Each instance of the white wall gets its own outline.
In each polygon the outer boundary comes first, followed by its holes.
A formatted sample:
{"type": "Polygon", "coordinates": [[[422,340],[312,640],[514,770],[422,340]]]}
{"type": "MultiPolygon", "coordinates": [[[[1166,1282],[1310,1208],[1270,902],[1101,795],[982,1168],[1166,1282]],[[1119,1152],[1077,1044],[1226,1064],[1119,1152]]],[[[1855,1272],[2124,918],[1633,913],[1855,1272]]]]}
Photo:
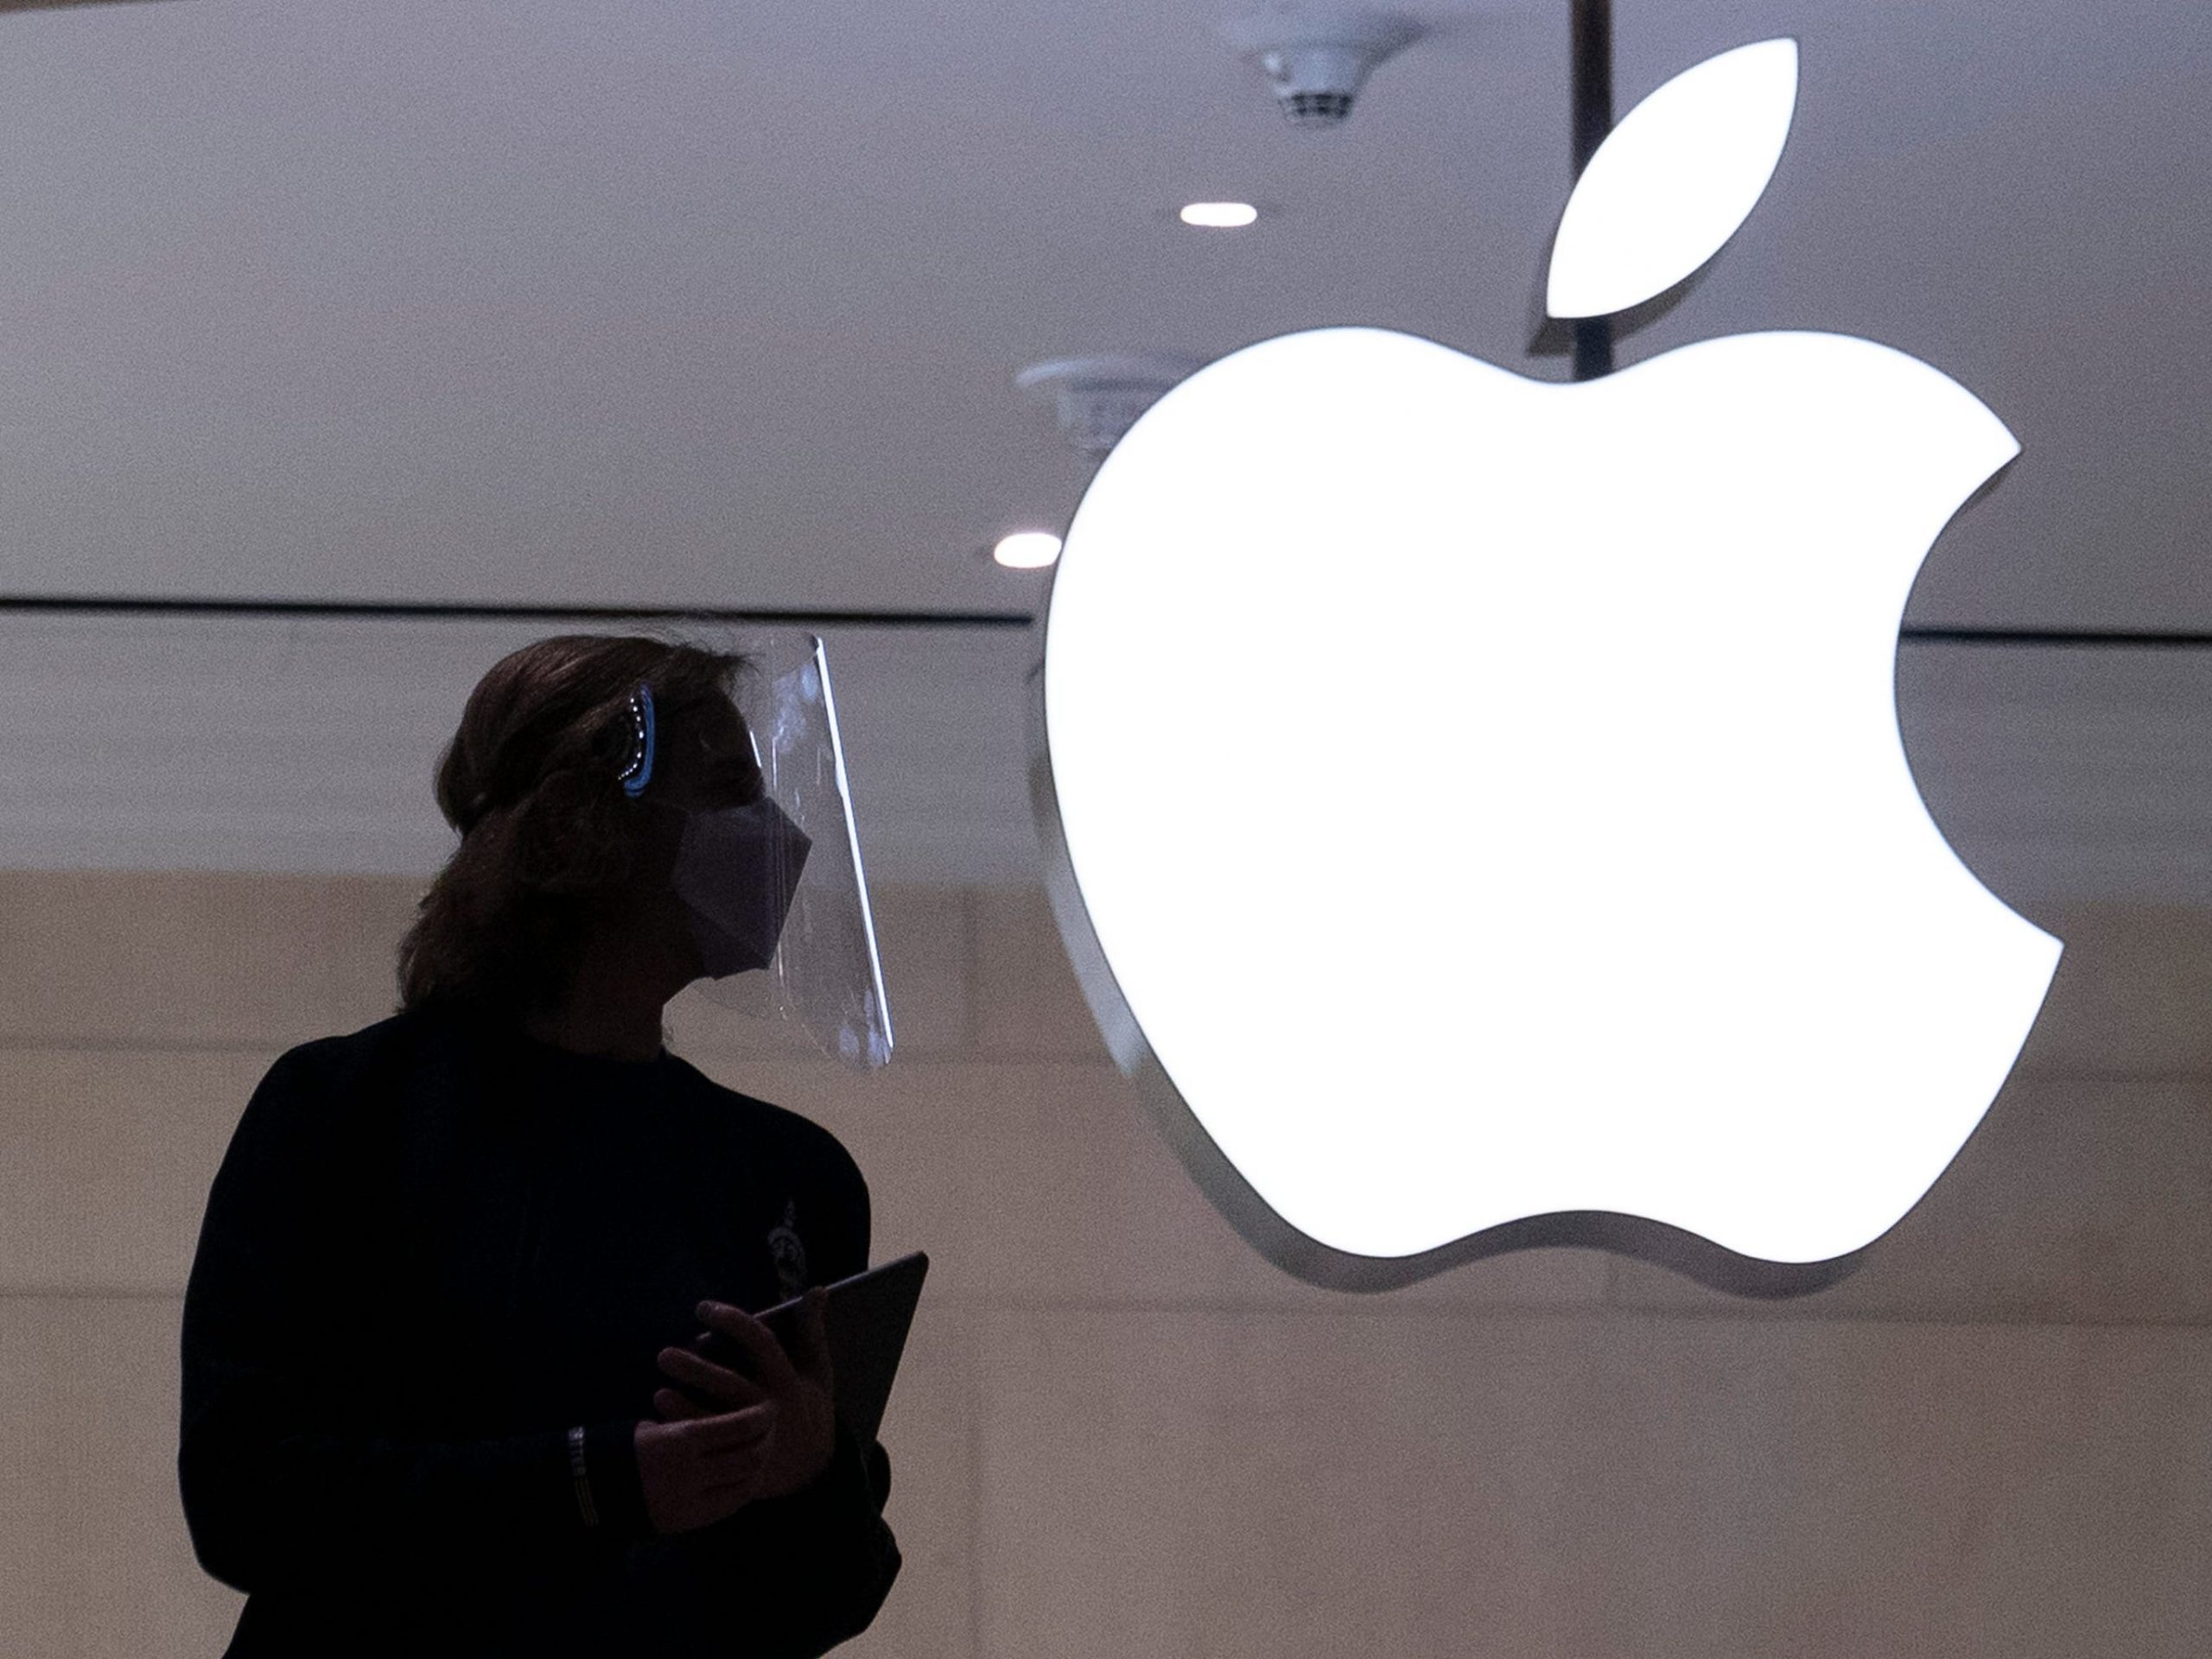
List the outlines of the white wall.
{"type": "MultiPolygon", "coordinates": [[[[1012,1659],[1190,1656],[1710,1659],[1716,1655],[2176,1657],[2212,1651],[2212,914],[2107,906],[2048,915],[2069,947],[2023,1067],[1948,1176],[1843,1287],[1796,1304],[1744,1304],[1595,1253],[1541,1253],[1480,1263],[1391,1296],[1347,1299],[1300,1287],[1252,1255],[1194,1192],[1099,1050],[1033,890],[899,886],[881,906],[902,1054],[885,1074],[852,1077],[705,1006],[681,1009],[679,1044],[717,1076],[819,1117],[848,1141],[874,1185],[880,1254],[925,1245],[938,1265],[887,1430],[906,1573],[859,1654],[1012,1659]]],[[[15,1656],[218,1653],[238,1599],[196,1570],[174,1491],[176,1320],[205,1190],[252,1082],[281,1047],[386,1012],[391,950],[413,896],[403,880],[18,873],[0,877],[0,1649],[15,1656]]]]}

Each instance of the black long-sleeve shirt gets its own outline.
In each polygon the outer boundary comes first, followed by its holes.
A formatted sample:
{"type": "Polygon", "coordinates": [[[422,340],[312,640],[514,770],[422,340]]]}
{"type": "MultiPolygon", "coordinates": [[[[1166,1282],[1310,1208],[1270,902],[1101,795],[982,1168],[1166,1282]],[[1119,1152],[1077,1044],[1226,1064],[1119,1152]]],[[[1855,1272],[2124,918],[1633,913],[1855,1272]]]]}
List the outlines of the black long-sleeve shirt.
{"type": "Polygon", "coordinates": [[[672,1054],[632,1063],[573,1055],[468,1012],[432,1006],[290,1051],[274,1065],[247,1106],[213,1187],[185,1301],[180,1476],[187,1520],[202,1566],[249,1596],[227,1659],[347,1655],[645,1655],[658,1651],[761,1659],[819,1654],[870,1624],[900,1563],[881,1513],[889,1471],[880,1447],[840,1430],[832,1465],[810,1487],[691,1531],[662,1537],[645,1517],[631,1434],[665,1379],[656,1355],[696,1332],[696,1303],[709,1297],[756,1310],[866,1266],[869,1223],[866,1183],[835,1137],[799,1116],[720,1087],[672,1054]],[[570,1426],[582,1426],[590,1519],[571,1470],[570,1426]]]}

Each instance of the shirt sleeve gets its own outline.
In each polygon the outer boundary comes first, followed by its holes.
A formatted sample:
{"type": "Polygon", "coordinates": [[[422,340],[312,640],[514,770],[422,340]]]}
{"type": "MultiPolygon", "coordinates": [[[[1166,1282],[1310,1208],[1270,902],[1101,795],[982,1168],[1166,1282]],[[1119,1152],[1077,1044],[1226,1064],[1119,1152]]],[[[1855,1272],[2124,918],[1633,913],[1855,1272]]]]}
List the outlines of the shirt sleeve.
{"type": "Polygon", "coordinates": [[[200,1562],[213,1576],[244,1592],[401,1573],[414,1579],[483,1572],[648,1535],[629,1421],[585,1425],[580,1481],[569,1436],[562,1430],[475,1440],[414,1440],[378,1412],[373,1374],[376,1208],[364,1185],[379,1163],[365,1134],[356,1082],[319,1059],[315,1045],[280,1058],[250,1100],[212,1188],[184,1304],[179,1482],[188,1527],[200,1562]]]}
{"type": "MultiPolygon", "coordinates": [[[[810,1486],[785,1497],[760,1501],[707,1527],[632,1548],[629,1569],[634,1583],[671,1610],[683,1606],[681,1633],[701,1642],[706,1652],[754,1659],[812,1659],[867,1630],[885,1602],[903,1561],[894,1535],[882,1516],[888,1489],[888,1460],[880,1443],[857,1436],[840,1418],[830,1462],[810,1486]]],[[[869,1252],[869,1203],[864,1179],[842,1147],[824,1136],[820,1188],[824,1215],[834,1218],[819,1236],[810,1277],[830,1283],[862,1270],[869,1252]]]]}
{"type": "MultiPolygon", "coordinates": [[[[830,1202],[838,1223],[832,1230],[833,1249],[814,1277],[816,1283],[833,1282],[863,1273],[869,1264],[872,1228],[871,1202],[865,1179],[844,1147],[830,1139],[827,1188],[836,1196],[830,1202]]],[[[840,1420],[840,1455],[851,1451],[867,1483],[867,1501],[879,1517],[886,1507],[890,1488],[890,1463],[884,1447],[874,1439],[863,1440],[849,1433],[840,1420]]],[[[830,1480],[837,1467],[835,1464],[824,1480],[830,1480]]]]}
{"type": "MultiPolygon", "coordinates": [[[[813,1484],[796,1493],[763,1504],[754,1530],[780,1544],[779,1573],[793,1592],[777,1599],[772,1629],[760,1631],[772,1652],[793,1657],[817,1656],[866,1630],[884,1603],[902,1562],[894,1535],[882,1517],[888,1491],[888,1458],[880,1442],[860,1438],[839,1418],[831,1461],[813,1484]]],[[[816,1282],[833,1282],[864,1270],[868,1262],[872,1226],[870,1199],[864,1177],[842,1145],[827,1136],[820,1175],[833,1225],[828,1229],[830,1249],[816,1264],[816,1282]]]]}

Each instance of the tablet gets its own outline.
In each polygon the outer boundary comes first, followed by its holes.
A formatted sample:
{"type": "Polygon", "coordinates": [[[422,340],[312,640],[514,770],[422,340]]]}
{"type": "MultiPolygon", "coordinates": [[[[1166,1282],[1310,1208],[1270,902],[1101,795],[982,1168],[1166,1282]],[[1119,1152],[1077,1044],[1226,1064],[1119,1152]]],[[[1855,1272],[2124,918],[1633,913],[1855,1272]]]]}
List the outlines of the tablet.
{"type": "MultiPolygon", "coordinates": [[[[874,1440],[887,1406],[928,1266],[927,1254],[916,1251],[826,1287],[830,1296],[823,1317],[834,1373],[834,1401],[840,1416],[864,1443],[874,1440]]],[[[749,1370],[735,1342],[718,1332],[702,1332],[690,1345],[703,1357],[734,1370],[749,1370]]],[[[801,1301],[796,1298],[755,1314],[789,1349],[797,1330],[801,1301]]]]}

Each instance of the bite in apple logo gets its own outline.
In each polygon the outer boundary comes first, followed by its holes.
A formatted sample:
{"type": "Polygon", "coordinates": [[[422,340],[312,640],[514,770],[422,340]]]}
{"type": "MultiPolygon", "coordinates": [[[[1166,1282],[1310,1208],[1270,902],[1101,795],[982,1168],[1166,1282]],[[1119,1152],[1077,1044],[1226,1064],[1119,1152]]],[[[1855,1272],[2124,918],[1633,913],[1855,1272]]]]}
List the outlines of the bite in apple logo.
{"type": "MultiPolygon", "coordinates": [[[[1708,340],[1581,385],[1532,381],[1404,333],[1330,327],[1263,341],[1211,363],[1159,400],[1103,462],[1071,524],[1049,597],[1033,779],[1059,922],[1103,1031],[1194,1176],[1247,1238],[1287,1270],[1319,1284],[1382,1288],[1491,1251],[1543,1242],[1623,1248],[1736,1289],[1789,1293],[1831,1281],[1931,1186],[1992,1103],[2044,1001],[2061,946],[1986,890],[1943,840],[1914,785],[1895,716],[1895,641],[1912,581],[1942,527],[2018,449],[1994,414],[1939,371],[1878,343],[1789,331],[1708,340]]],[[[1555,241],[1548,303],[1556,315],[1634,306],[1691,274],[1735,232],[1775,170],[1796,103],[1796,44],[1777,40],[1723,54],[1668,83],[1622,121],[1576,185],[1555,241]]]]}

